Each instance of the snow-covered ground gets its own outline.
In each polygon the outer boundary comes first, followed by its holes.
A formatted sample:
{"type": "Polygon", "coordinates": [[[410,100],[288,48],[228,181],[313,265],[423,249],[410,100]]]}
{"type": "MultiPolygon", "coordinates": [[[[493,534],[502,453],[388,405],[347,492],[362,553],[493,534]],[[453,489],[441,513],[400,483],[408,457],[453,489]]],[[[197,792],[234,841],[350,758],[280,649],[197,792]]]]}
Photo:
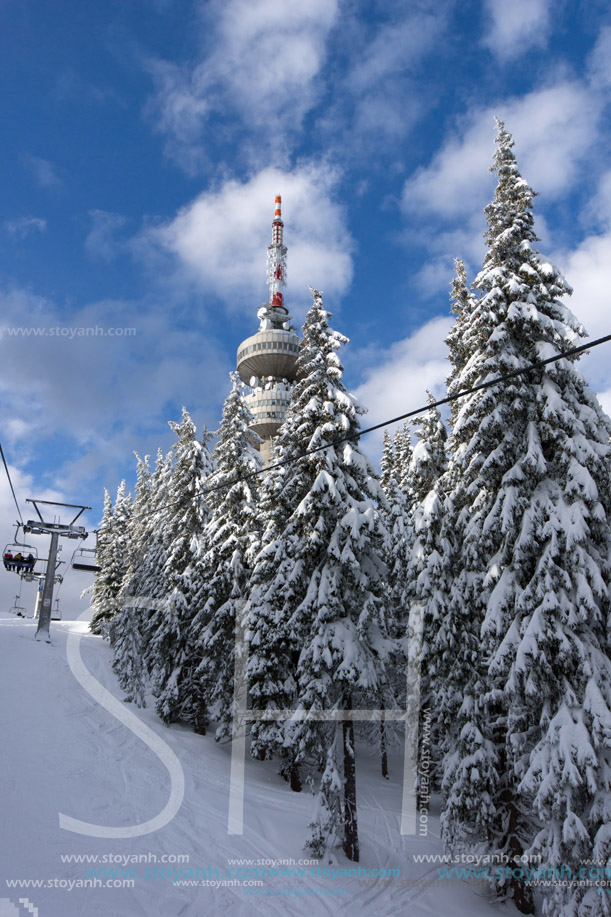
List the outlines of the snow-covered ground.
{"type": "MultiPolygon", "coordinates": [[[[1,837],[0,844],[0,917],[143,917],[199,917],[203,915],[306,915],[349,914],[469,917],[499,913],[484,887],[459,879],[439,880],[437,864],[414,862],[414,855],[441,853],[437,812],[432,807],[427,838],[401,837],[399,830],[402,756],[399,747],[391,751],[389,782],[380,778],[378,758],[363,749],[358,758],[357,780],[361,850],[361,877],[273,875],[262,877],[263,887],[199,884],[206,881],[221,882],[234,859],[298,861],[308,856],[302,847],[313,801],[308,791],[295,795],[277,775],[274,764],[246,760],[244,834],[228,834],[230,748],[181,728],[163,726],[150,706],[143,710],[122,704],[159,738],[158,748],[170,747],[180,764],[166,766],[155,751],[92,696],[102,684],[116,698],[122,697],[110,665],[111,651],[102,640],[88,633],[85,621],[52,622],[53,645],[34,641],[35,622],[0,613],[1,752],[0,757],[1,837]],[[122,830],[124,837],[93,837],[60,827],[60,812],[66,818],[122,830]],[[143,836],[125,836],[134,824],[167,822],[143,836]],[[73,672],[78,654],[93,677],[83,685],[73,672]],[[400,875],[376,880],[364,871],[400,869],[400,875]],[[184,796],[176,814],[166,821],[177,798],[184,773],[184,796]],[[97,870],[97,887],[82,887],[83,880],[92,879],[97,870]],[[27,887],[5,884],[14,880],[34,880],[27,887]],[[120,885],[126,878],[134,887],[106,887],[107,882],[120,885]],[[89,855],[90,862],[70,860],[89,855]],[[191,870],[203,870],[195,880],[191,870]],[[175,884],[197,881],[197,886],[175,884]],[[70,633],[72,652],[67,653],[70,633]]],[[[322,862],[312,870],[356,869],[338,852],[332,863],[322,862]]],[[[511,906],[502,909],[504,914],[518,913],[511,906]]]]}

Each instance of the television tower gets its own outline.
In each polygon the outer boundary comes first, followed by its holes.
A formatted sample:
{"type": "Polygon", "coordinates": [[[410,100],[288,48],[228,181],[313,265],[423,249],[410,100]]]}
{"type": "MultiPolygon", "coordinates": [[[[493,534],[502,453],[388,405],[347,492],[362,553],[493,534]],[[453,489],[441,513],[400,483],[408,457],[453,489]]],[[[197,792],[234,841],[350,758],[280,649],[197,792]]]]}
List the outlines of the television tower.
{"type": "Polygon", "coordinates": [[[300,340],[296,333],[285,305],[283,290],[286,285],[286,259],[287,249],[283,241],[283,223],[281,215],[281,196],[275,196],[275,213],[272,225],[272,240],[267,249],[267,280],[269,291],[269,301],[260,308],[257,314],[260,321],[259,332],[241,342],[237,354],[237,370],[240,377],[252,390],[245,399],[256,421],[250,426],[263,440],[260,449],[262,457],[266,463],[271,459],[274,438],[285,417],[293,384],[296,377],[296,366],[300,340]]]}

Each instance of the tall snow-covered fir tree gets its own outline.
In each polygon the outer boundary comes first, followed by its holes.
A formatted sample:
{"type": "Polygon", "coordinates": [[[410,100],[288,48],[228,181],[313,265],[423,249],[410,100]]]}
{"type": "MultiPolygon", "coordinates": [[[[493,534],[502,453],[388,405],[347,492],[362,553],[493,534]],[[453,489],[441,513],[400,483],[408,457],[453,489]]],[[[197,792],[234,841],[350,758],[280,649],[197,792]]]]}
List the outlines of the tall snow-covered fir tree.
{"type": "MultiPolygon", "coordinates": [[[[463,398],[453,416],[447,494],[439,541],[447,553],[432,558],[427,572],[435,608],[434,650],[441,660],[438,702],[448,735],[444,765],[443,835],[451,850],[474,849],[516,857],[526,852],[542,854],[546,866],[578,868],[581,860],[594,856],[609,857],[611,678],[608,637],[610,528],[609,445],[611,425],[583,379],[572,356],[463,398]]],[[[584,330],[559,299],[572,292],[558,271],[536,251],[532,209],[533,193],[518,171],[511,137],[499,122],[493,170],[499,178],[493,201],[486,209],[488,250],[462,330],[462,347],[453,384],[458,391],[570,349],[584,330]]],[[[557,887],[545,904],[545,914],[557,916],[608,913],[609,904],[591,890],[557,887]]],[[[497,881],[497,892],[511,895],[521,912],[532,913],[532,892],[515,874],[497,881]]]]}
{"type": "Polygon", "coordinates": [[[383,431],[383,446],[380,464],[380,484],[384,492],[387,499],[388,499],[393,483],[397,483],[397,460],[393,442],[387,430],[383,431]]]}
{"type": "Polygon", "coordinates": [[[387,567],[387,597],[386,608],[389,631],[397,638],[404,632],[407,615],[406,585],[409,574],[407,559],[409,547],[409,502],[400,484],[403,474],[402,454],[396,448],[386,430],[383,439],[383,451],[381,461],[381,475],[380,482],[386,501],[382,509],[385,526],[388,534],[385,546],[385,560],[387,567]]]}
{"type": "Polygon", "coordinates": [[[144,577],[143,561],[149,547],[151,533],[155,523],[150,512],[152,508],[152,474],[150,470],[148,455],[143,459],[135,452],[137,463],[135,496],[129,530],[128,566],[122,589],[122,598],[137,595],[141,582],[144,577]]]}
{"type": "MultiPolygon", "coordinates": [[[[275,577],[278,565],[284,558],[283,544],[279,539],[292,509],[301,498],[299,489],[295,489],[295,483],[288,475],[287,461],[295,455],[294,444],[285,424],[281,428],[275,441],[271,466],[263,476],[259,493],[259,512],[261,523],[261,541],[250,579],[250,594],[244,613],[249,645],[248,671],[249,691],[252,708],[272,713],[293,708],[296,694],[295,668],[298,645],[283,616],[283,599],[276,587],[275,577]]],[[[295,750],[287,738],[287,725],[281,718],[265,721],[254,721],[251,726],[250,741],[250,754],[260,760],[279,755],[281,762],[281,773],[290,783],[292,790],[299,792],[302,788],[295,750]]]]}
{"type": "Polygon", "coordinates": [[[231,735],[234,713],[234,677],[236,650],[240,650],[238,635],[242,633],[242,613],[248,597],[251,570],[260,538],[257,499],[261,458],[254,446],[252,431],[248,430],[254,419],[243,398],[243,387],[236,372],[231,373],[232,388],[225,402],[218,440],[214,454],[216,470],[211,485],[214,489],[208,498],[212,512],[201,543],[201,552],[197,560],[199,587],[193,598],[193,607],[197,610],[189,631],[188,646],[194,662],[192,705],[197,709],[197,731],[204,731],[208,710],[220,723],[215,736],[220,739],[231,735]]]}
{"type": "Polygon", "coordinates": [[[198,541],[209,518],[209,510],[205,496],[206,480],[213,470],[208,445],[209,434],[205,430],[202,442],[197,439],[195,425],[184,407],[180,423],[169,422],[177,437],[177,441],[172,448],[174,459],[165,525],[166,553],[163,571],[166,585],[167,600],[155,616],[157,626],[151,637],[149,650],[157,712],[166,723],[181,720],[190,723],[194,717],[190,702],[190,659],[189,630],[195,611],[193,600],[196,588],[193,578],[198,549],[198,541]]]}
{"type": "MultiPolygon", "coordinates": [[[[439,411],[437,407],[432,407],[418,420],[417,441],[412,451],[406,478],[409,483],[409,489],[415,503],[422,503],[444,473],[447,466],[447,432],[439,411]]],[[[428,393],[429,404],[433,404],[435,400],[432,395],[428,393]]]]}
{"type": "Polygon", "coordinates": [[[112,540],[111,535],[112,513],[112,499],[109,492],[105,488],[104,495],[103,516],[97,534],[97,564],[101,567],[95,576],[92,591],[91,606],[93,611],[90,623],[90,629],[94,634],[102,635],[106,619],[104,610],[109,600],[112,581],[110,575],[110,564],[112,540]]]}
{"type": "MultiPolygon", "coordinates": [[[[468,348],[473,346],[473,342],[466,333],[475,304],[475,298],[467,283],[467,277],[464,262],[459,259],[455,259],[455,275],[451,285],[451,308],[456,317],[454,324],[445,340],[449,350],[449,358],[452,365],[451,371],[446,381],[448,395],[451,396],[457,393],[457,384],[461,378],[461,374],[471,355],[468,348]]],[[[456,418],[457,414],[461,409],[462,403],[460,399],[451,402],[450,409],[450,416],[453,423],[456,418]]]]}
{"type": "MultiPolygon", "coordinates": [[[[446,444],[447,434],[438,409],[431,407],[418,422],[417,439],[404,478],[406,487],[413,501],[406,531],[406,548],[404,596],[403,600],[406,611],[402,625],[402,633],[406,644],[407,670],[406,701],[409,715],[406,727],[411,725],[414,746],[422,732],[414,727],[426,718],[422,711],[435,706],[431,675],[436,663],[436,658],[427,642],[427,626],[426,611],[429,606],[430,597],[426,568],[437,554],[437,539],[443,504],[439,490],[447,464],[446,444]]],[[[433,727],[426,753],[426,777],[438,785],[438,730],[433,727]]],[[[435,401],[429,392],[429,403],[435,401]]],[[[418,748],[414,747],[413,754],[418,755],[418,748]]]]}
{"type": "Polygon", "coordinates": [[[266,565],[257,572],[248,614],[250,635],[249,682],[252,704],[257,709],[275,709],[286,695],[286,680],[296,681],[294,706],[304,713],[338,711],[340,724],[297,718],[285,727],[283,739],[277,724],[259,723],[252,739],[258,749],[277,742],[293,745],[297,761],[314,762],[323,777],[308,846],[318,851],[340,839],[347,857],[358,861],[354,732],[349,712],[354,705],[377,708],[387,683],[386,660],[388,647],[384,609],[384,532],[375,503],[385,501],[374,469],[356,443],[362,409],[341,383],[343,368],[336,352],[347,339],[330,328],[320,292],[313,291],[313,303],[306,318],[298,363],[298,377],[287,416],[279,435],[278,450],[286,462],[281,476],[286,518],[271,543],[264,544],[257,563],[266,565]],[[285,660],[296,659],[296,668],[277,667],[278,648],[283,646],[285,660]],[[327,445],[349,436],[350,440],[337,446],[327,445]]]}
{"type": "Polygon", "coordinates": [[[91,631],[106,637],[112,636],[111,623],[121,606],[119,595],[128,569],[130,520],[132,511],[131,497],[127,492],[126,482],[122,481],[118,489],[113,509],[109,495],[105,492],[104,515],[98,535],[98,556],[101,569],[96,576],[92,593],[92,607],[94,611],[90,624],[91,631]]]}
{"type": "Polygon", "coordinates": [[[396,432],[393,440],[394,458],[395,478],[405,497],[407,512],[411,511],[411,507],[413,502],[413,495],[411,494],[409,482],[409,470],[412,454],[412,448],[410,424],[406,421],[396,432]]]}
{"type": "Polygon", "coordinates": [[[150,676],[153,668],[152,638],[160,624],[165,610],[168,590],[165,569],[171,530],[170,523],[175,506],[170,503],[173,468],[173,451],[165,455],[158,449],[154,471],[151,476],[146,510],[144,504],[137,516],[138,533],[135,537],[139,549],[135,568],[123,592],[124,601],[141,610],[141,627],[145,666],[150,676]]]}
{"type": "MultiPolygon", "coordinates": [[[[430,723],[430,752],[433,770],[429,775],[435,788],[440,789],[442,749],[449,736],[449,729],[456,711],[452,708],[452,699],[458,697],[451,684],[462,680],[456,671],[451,681],[448,668],[456,662],[454,651],[462,644],[464,650],[472,623],[470,619],[461,626],[444,629],[445,651],[441,652],[436,636],[446,613],[447,598],[454,573],[449,560],[455,557],[458,550],[454,531],[443,523],[446,513],[451,514],[450,497],[446,494],[451,488],[450,474],[447,469],[447,436],[444,470],[427,495],[420,489],[419,501],[412,516],[413,533],[410,560],[412,590],[409,597],[412,620],[422,627],[422,645],[420,651],[420,690],[422,708],[435,711],[430,723]],[[444,696],[445,689],[449,686],[449,694],[444,696]]],[[[450,301],[456,320],[446,339],[451,370],[446,381],[448,395],[456,395],[461,386],[460,375],[469,357],[465,332],[473,308],[474,298],[468,287],[464,262],[455,259],[456,274],[451,286],[450,301]]],[[[456,419],[461,406],[461,399],[451,402],[450,413],[451,421],[456,419]]],[[[468,672],[471,656],[465,651],[465,664],[468,672]]],[[[475,652],[476,638],[469,637],[474,641],[469,650],[475,652]]],[[[441,455],[439,440],[434,450],[441,455]]],[[[410,479],[409,467],[405,479],[410,479]]],[[[412,667],[418,663],[412,659],[412,667]]]]}
{"type": "MultiPolygon", "coordinates": [[[[387,707],[404,707],[406,682],[405,673],[407,662],[407,643],[405,635],[409,610],[408,585],[411,574],[409,555],[411,540],[411,499],[402,485],[407,482],[406,469],[411,453],[411,445],[407,424],[397,432],[394,443],[386,429],[383,435],[380,484],[387,500],[380,510],[387,533],[384,556],[387,569],[386,582],[386,617],[388,633],[395,641],[388,665],[389,685],[380,705],[383,710],[387,707]]],[[[382,775],[388,778],[387,735],[387,726],[382,720],[378,726],[381,756],[382,775]]],[[[370,744],[374,741],[373,735],[369,735],[370,744]]]]}
{"type": "Polygon", "coordinates": [[[124,701],[135,703],[139,707],[146,707],[145,696],[146,674],[144,658],[141,624],[142,618],[141,610],[133,606],[123,605],[113,621],[113,668],[117,676],[118,681],[125,693],[124,701]]]}
{"type": "Polygon", "coordinates": [[[140,707],[146,706],[144,697],[146,677],[145,646],[143,635],[143,623],[145,616],[135,597],[139,594],[139,588],[142,582],[144,562],[148,543],[151,501],[151,475],[148,455],[143,460],[136,453],[137,467],[136,494],[129,526],[128,545],[128,566],[119,595],[120,608],[112,621],[113,666],[121,686],[126,693],[126,700],[135,702],[140,707]]]}

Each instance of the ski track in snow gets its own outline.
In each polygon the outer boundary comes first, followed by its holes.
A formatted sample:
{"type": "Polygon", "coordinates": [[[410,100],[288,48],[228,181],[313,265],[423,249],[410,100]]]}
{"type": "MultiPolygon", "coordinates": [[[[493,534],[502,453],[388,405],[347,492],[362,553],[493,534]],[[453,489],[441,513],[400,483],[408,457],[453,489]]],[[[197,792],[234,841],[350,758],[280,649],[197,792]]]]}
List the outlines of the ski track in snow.
{"type": "MultiPolygon", "coordinates": [[[[98,704],[109,712],[124,726],[149,747],[165,766],[170,776],[170,795],[166,806],[152,819],[135,825],[111,827],[82,821],[59,812],[59,824],[62,829],[91,837],[112,838],[132,838],[156,832],[174,818],[182,805],[185,783],[183,770],[179,760],[170,747],[135,715],[130,711],[94,678],[83,662],[80,651],[82,633],[69,630],[66,649],[68,663],[74,676],[84,689],[98,704]]],[[[119,731],[119,726],[106,732],[111,735],[119,731]]],[[[86,619],[89,614],[89,610],[82,615],[80,620],[86,619]]]]}

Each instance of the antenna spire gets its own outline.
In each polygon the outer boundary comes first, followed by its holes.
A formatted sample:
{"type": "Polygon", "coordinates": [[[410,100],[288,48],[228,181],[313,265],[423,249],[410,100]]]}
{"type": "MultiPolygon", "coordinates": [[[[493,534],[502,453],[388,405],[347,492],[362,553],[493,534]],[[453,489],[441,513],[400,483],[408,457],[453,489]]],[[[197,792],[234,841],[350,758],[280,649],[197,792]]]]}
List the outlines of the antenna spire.
{"type": "Polygon", "coordinates": [[[275,200],[275,213],[272,225],[272,241],[268,247],[267,262],[267,279],[269,290],[269,305],[271,309],[287,312],[283,300],[283,294],[282,290],[286,284],[286,259],[287,249],[283,242],[283,230],[284,226],[281,214],[281,195],[276,195],[275,200]]]}

